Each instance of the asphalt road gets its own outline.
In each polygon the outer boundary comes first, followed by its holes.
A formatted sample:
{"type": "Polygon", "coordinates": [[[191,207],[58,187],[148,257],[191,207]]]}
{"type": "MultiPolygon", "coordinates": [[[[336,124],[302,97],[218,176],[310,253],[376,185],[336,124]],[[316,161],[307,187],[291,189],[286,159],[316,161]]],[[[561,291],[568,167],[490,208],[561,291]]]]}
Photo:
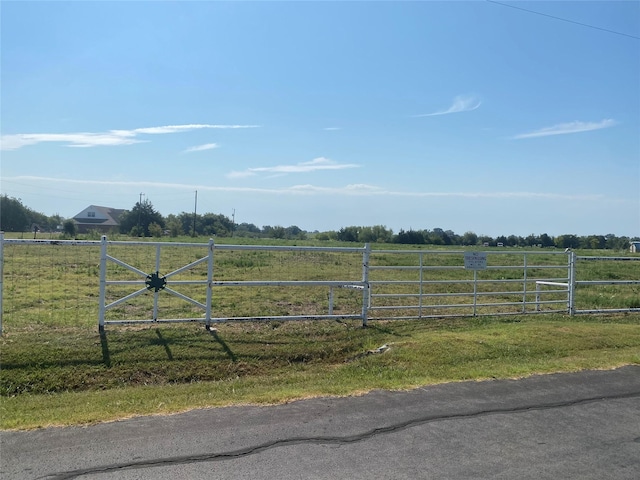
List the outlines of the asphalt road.
{"type": "Polygon", "coordinates": [[[199,410],[172,416],[144,417],[87,427],[55,428],[26,432],[0,432],[0,476],[3,480],[16,479],[294,479],[581,479],[640,479],[640,366],[629,366],[613,370],[537,376],[519,380],[453,383],[426,387],[406,392],[377,391],[359,397],[310,399],[272,407],[234,407],[199,410]]]}

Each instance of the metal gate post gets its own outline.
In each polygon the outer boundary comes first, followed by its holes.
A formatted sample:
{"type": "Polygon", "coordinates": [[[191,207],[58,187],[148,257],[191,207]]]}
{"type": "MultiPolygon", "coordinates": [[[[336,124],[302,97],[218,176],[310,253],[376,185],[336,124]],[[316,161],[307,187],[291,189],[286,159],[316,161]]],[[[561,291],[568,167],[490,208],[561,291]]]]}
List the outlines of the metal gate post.
{"type": "Polygon", "coordinates": [[[107,254],[107,238],[104,234],[101,238],[100,270],[99,299],[99,331],[100,333],[104,332],[106,292],[106,276],[107,254]]]}
{"type": "MultiPolygon", "coordinates": [[[[527,299],[527,254],[526,251],[523,255],[523,270],[524,268],[523,277],[523,306],[522,313],[524,314],[526,313],[527,299]]],[[[538,301],[538,298],[536,298],[536,301],[538,301]]]]}
{"type": "MultiPolygon", "coordinates": [[[[153,321],[156,322],[158,321],[158,306],[160,290],[159,288],[156,288],[154,293],[153,308],[153,321]]],[[[161,246],[158,244],[156,247],[155,270],[156,276],[159,277],[161,252],[161,246]]]]}
{"type": "Polygon", "coordinates": [[[205,318],[205,328],[209,331],[211,324],[212,296],[213,279],[214,265],[214,249],[215,247],[213,238],[210,238],[208,246],[208,260],[207,283],[206,303],[205,318]]]}
{"type": "Polygon", "coordinates": [[[0,232],[0,336],[3,332],[2,327],[3,305],[3,281],[4,251],[4,232],[0,232]]]}
{"type": "Polygon", "coordinates": [[[369,273],[369,263],[370,259],[371,247],[370,243],[366,243],[364,248],[363,257],[362,279],[363,285],[362,310],[361,317],[362,315],[362,326],[365,327],[367,326],[367,317],[369,308],[370,296],[369,273]]]}
{"type": "Polygon", "coordinates": [[[424,283],[423,285],[424,277],[424,262],[423,258],[424,254],[421,252],[419,255],[419,303],[418,316],[421,320],[422,317],[423,305],[424,283]]]}
{"type": "Polygon", "coordinates": [[[333,286],[329,287],[329,291],[328,302],[329,302],[328,309],[328,313],[329,315],[333,315],[334,296],[333,287],[331,287],[333,286]]]}
{"type": "Polygon", "coordinates": [[[570,251],[568,261],[569,259],[569,277],[568,282],[569,286],[568,301],[568,312],[571,316],[575,315],[575,291],[576,287],[575,274],[576,255],[574,251],[570,251]]]}
{"type": "Polygon", "coordinates": [[[477,314],[477,269],[474,268],[473,273],[473,316],[475,317],[477,314]]]}

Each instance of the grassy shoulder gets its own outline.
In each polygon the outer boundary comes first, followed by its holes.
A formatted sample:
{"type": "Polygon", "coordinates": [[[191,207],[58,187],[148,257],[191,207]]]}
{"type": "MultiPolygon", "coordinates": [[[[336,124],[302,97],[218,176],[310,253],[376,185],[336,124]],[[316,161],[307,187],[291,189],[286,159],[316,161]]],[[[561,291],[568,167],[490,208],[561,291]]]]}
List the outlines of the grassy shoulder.
{"type": "Polygon", "coordinates": [[[209,332],[199,325],[128,328],[111,328],[102,336],[91,329],[70,327],[44,330],[23,328],[7,331],[0,341],[2,349],[0,376],[0,429],[27,429],[58,425],[90,424],[138,415],[169,414],[197,408],[247,404],[274,404],[313,396],[358,395],[374,389],[408,389],[419,386],[453,381],[524,377],[533,374],[609,368],[640,362],[640,315],[628,315],[576,317],[557,315],[416,321],[373,322],[369,328],[362,329],[358,322],[285,322],[221,324],[217,332],[209,332]],[[390,347],[382,353],[372,353],[383,344],[390,347]]]}

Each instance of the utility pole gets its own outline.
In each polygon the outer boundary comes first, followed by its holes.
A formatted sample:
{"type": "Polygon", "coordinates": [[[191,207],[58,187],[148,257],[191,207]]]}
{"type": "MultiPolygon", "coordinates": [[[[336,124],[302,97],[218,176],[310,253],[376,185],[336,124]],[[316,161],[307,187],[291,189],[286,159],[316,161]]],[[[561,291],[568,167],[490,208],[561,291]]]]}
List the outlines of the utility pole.
{"type": "Polygon", "coordinates": [[[193,232],[192,236],[195,237],[196,235],[196,221],[197,201],[197,189],[195,192],[195,193],[194,215],[193,216],[193,232]]]}
{"type": "Polygon", "coordinates": [[[138,208],[139,208],[138,227],[138,236],[141,236],[140,228],[141,226],[141,222],[142,202],[142,197],[144,194],[145,193],[140,193],[139,196],[138,208]]]}
{"type": "Polygon", "coordinates": [[[235,209],[233,209],[232,214],[232,225],[231,236],[232,238],[234,233],[235,227],[235,209]]]}

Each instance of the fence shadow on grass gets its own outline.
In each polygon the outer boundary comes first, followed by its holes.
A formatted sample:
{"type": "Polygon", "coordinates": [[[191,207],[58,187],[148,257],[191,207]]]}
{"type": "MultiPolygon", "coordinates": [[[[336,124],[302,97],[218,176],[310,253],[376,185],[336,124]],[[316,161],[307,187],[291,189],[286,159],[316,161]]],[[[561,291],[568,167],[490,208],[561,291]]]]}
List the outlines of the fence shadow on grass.
{"type": "MultiPolygon", "coordinates": [[[[102,355],[102,362],[106,367],[110,368],[112,365],[108,341],[107,334],[105,331],[100,331],[100,339],[102,355]]],[[[174,360],[174,358],[168,342],[164,337],[161,332],[159,328],[154,331],[159,339],[154,341],[151,343],[159,345],[163,347],[166,353],[169,360],[174,360]]]]}
{"type": "Polygon", "coordinates": [[[100,331],[100,337],[102,356],[103,362],[107,368],[111,368],[111,361],[109,349],[107,336],[105,331],[100,331]]]}
{"type": "Polygon", "coordinates": [[[225,352],[228,355],[232,362],[236,362],[237,358],[233,351],[232,351],[228,345],[218,334],[217,330],[213,328],[209,330],[210,335],[218,342],[225,352]]]}
{"type": "Polygon", "coordinates": [[[163,336],[159,328],[156,329],[156,334],[158,338],[158,340],[157,344],[163,346],[169,360],[174,360],[174,358],[168,343],[166,339],[163,336]]]}

